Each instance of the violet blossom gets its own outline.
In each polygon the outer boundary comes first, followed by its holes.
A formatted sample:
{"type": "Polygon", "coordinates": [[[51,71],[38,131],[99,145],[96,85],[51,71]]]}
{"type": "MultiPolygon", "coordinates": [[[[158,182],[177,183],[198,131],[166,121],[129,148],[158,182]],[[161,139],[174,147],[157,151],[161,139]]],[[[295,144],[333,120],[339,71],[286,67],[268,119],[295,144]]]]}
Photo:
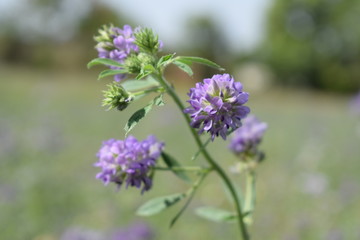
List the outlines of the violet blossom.
{"type": "Polygon", "coordinates": [[[96,176],[96,178],[101,179],[104,183],[106,185],[111,182],[116,183],[120,188],[123,183],[125,183],[127,188],[129,186],[133,186],[140,188],[143,184],[142,193],[150,189],[152,185],[152,181],[149,175],[151,168],[155,165],[158,158],[159,158],[164,147],[164,143],[158,141],[154,136],[150,135],[148,138],[142,141],[138,141],[135,137],[131,136],[128,137],[124,140],[111,139],[103,142],[102,146],[97,154],[98,160],[94,165],[94,166],[103,168],[96,176]]]}
{"type": "MultiPolygon", "coordinates": [[[[98,52],[98,56],[101,58],[107,58],[116,61],[123,64],[126,59],[132,52],[137,53],[139,52],[139,47],[135,44],[135,40],[134,31],[129,25],[124,25],[123,29],[114,26],[106,27],[105,25],[104,29],[100,30],[99,33],[100,35],[95,37],[95,39],[98,43],[95,48],[96,48],[98,52]]],[[[120,81],[126,77],[126,74],[118,74],[114,76],[115,81],[120,81]]],[[[110,68],[115,69],[121,69],[118,67],[110,66],[110,68]]]]}
{"type": "Polygon", "coordinates": [[[246,117],[250,110],[247,106],[243,106],[248,100],[248,93],[242,91],[242,84],[239,82],[235,82],[233,78],[228,74],[218,74],[210,78],[204,79],[203,82],[197,83],[195,88],[191,88],[189,94],[190,100],[188,100],[191,106],[185,109],[184,112],[190,114],[191,120],[191,127],[199,129],[199,135],[205,131],[210,133],[212,140],[219,135],[225,140],[229,129],[238,129],[241,125],[241,120],[246,117]]]}
{"type": "Polygon", "coordinates": [[[254,115],[250,115],[243,120],[243,125],[234,132],[229,147],[235,154],[247,153],[250,154],[256,154],[258,145],[261,141],[264,134],[267,128],[267,124],[258,120],[254,115]]]}

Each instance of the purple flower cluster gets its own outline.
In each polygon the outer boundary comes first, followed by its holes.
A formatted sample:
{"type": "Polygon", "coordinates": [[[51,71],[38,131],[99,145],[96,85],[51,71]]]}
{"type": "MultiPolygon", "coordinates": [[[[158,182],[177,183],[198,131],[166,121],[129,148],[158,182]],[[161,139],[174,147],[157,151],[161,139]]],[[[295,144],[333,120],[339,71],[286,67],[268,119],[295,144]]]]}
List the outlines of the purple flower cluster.
{"type": "MultiPolygon", "coordinates": [[[[129,56],[131,52],[135,52],[135,53],[139,52],[139,47],[135,43],[135,39],[134,32],[130,25],[124,25],[123,29],[116,27],[112,26],[99,31],[100,36],[94,38],[99,42],[96,46],[97,51],[100,58],[107,58],[116,61],[120,63],[124,63],[125,59],[129,56]]],[[[115,80],[120,81],[126,77],[126,74],[119,74],[115,76],[115,80]]],[[[117,69],[119,68],[111,66],[112,69],[117,69]]]]}
{"type": "Polygon", "coordinates": [[[243,125],[238,129],[234,132],[234,136],[231,140],[229,147],[235,154],[247,153],[254,154],[257,152],[257,145],[261,142],[263,135],[267,128],[267,124],[258,120],[255,116],[250,115],[243,120],[243,125]]]}
{"type": "Polygon", "coordinates": [[[140,188],[143,183],[142,193],[150,189],[152,185],[152,181],[149,176],[150,168],[155,165],[164,147],[163,143],[158,141],[153,135],[142,141],[138,141],[135,137],[131,136],[128,137],[124,140],[111,139],[103,142],[102,146],[97,154],[98,160],[93,166],[102,167],[102,171],[96,175],[96,178],[101,179],[106,186],[110,182],[115,182],[119,187],[125,182],[127,188],[129,185],[140,188]]]}
{"type": "Polygon", "coordinates": [[[199,129],[199,134],[205,131],[209,132],[211,135],[213,141],[215,137],[220,135],[223,139],[226,139],[228,128],[236,129],[241,126],[241,119],[245,118],[250,111],[250,110],[247,106],[243,106],[248,100],[248,93],[242,91],[242,84],[239,82],[235,82],[233,78],[228,74],[218,74],[210,78],[204,79],[202,83],[197,83],[195,88],[191,88],[189,94],[190,100],[188,100],[191,106],[185,109],[184,112],[190,114],[192,119],[191,126],[199,129]]]}

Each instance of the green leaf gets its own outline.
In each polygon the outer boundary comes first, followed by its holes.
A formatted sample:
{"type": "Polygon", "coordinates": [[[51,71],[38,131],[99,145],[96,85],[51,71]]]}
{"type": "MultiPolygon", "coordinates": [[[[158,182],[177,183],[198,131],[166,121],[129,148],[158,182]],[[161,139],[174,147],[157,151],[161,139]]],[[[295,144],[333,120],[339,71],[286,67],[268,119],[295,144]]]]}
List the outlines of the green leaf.
{"type": "Polygon", "coordinates": [[[116,61],[110,59],[104,58],[96,58],[92,60],[87,64],[88,69],[89,68],[91,68],[93,66],[97,65],[101,65],[114,66],[123,68],[124,67],[123,64],[120,63],[116,61]]]}
{"type": "MultiPolygon", "coordinates": [[[[170,168],[177,167],[181,167],[181,164],[171,156],[168,154],[164,152],[162,152],[162,158],[167,166],[170,168]]],[[[180,171],[172,170],[173,173],[177,176],[183,180],[187,182],[191,182],[190,178],[186,175],[184,171],[180,171]]]]}
{"type": "Polygon", "coordinates": [[[147,71],[143,71],[141,72],[136,76],[136,80],[140,80],[151,74],[152,72],[147,71]]]}
{"type": "Polygon", "coordinates": [[[190,76],[194,75],[193,74],[193,72],[190,66],[187,64],[180,61],[174,61],[173,63],[186,73],[190,76]]]}
{"type": "Polygon", "coordinates": [[[164,67],[169,64],[172,63],[173,60],[175,55],[177,54],[175,53],[171,54],[169,54],[161,57],[158,62],[157,64],[157,68],[164,67]]]}
{"type": "Polygon", "coordinates": [[[178,61],[179,61],[185,64],[196,63],[202,64],[216,69],[222,71],[226,70],[219,65],[207,59],[199,57],[185,56],[179,56],[175,58],[177,62],[178,61]]]}
{"type": "Polygon", "coordinates": [[[148,64],[143,67],[143,71],[147,72],[151,72],[151,73],[156,71],[156,70],[152,64],[148,64]]]}
{"type": "Polygon", "coordinates": [[[186,194],[182,193],[178,193],[170,195],[159,197],[150,200],[141,206],[137,211],[137,215],[144,216],[150,216],[158,213],[172,206],[178,202],[186,197],[186,194]]]}
{"type": "Polygon", "coordinates": [[[139,121],[145,117],[151,110],[154,105],[161,106],[165,105],[164,104],[162,97],[162,95],[160,95],[156,97],[151,101],[150,101],[148,105],[147,105],[143,108],[135,112],[130,118],[126,124],[124,130],[125,128],[126,133],[124,134],[126,135],[137,125],[139,121]]]}
{"type": "Polygon", "coordinates": [[[128,72],[124,69],[106,69],[108,70],[104,70],[99,74],[98,79],[99,81],[102,78],[109,76],[120,74],[123,74],[128,72]]]}
{"type": "Polygon", "coordinates": [[[147,88],[152,87],[158,86],[159,84],[155,79],[148,77],[149,78],[138,80],[128,80],[120,84],[126,89],[126,90],[131,92],[136,91],[147,88]]]}
{"type": "Polygon", "coordinates": [[[199,216],[212,221],[219,222],[234,222],[237,218],[236,214],[233,213],[225,210],[213,207],[203,207],[196,209],[196,214],[199,216]]]}

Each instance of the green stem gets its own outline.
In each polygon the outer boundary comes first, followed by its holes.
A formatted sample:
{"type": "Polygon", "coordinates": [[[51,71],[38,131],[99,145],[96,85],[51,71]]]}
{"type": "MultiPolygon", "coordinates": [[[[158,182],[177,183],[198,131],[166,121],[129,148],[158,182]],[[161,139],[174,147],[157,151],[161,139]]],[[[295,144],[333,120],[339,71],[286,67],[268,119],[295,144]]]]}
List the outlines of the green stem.
{"type": "Polygon", "coordinates": [[[247,213],[248,211],[248,213],[245,218],[246,222],[249,224],[253,223],[252,222],[252,214],[255,206],[256,196],[256,175],[254,171],[250,169],[248,169],[246,173],[246,195],[244,208],[247,213]]]}
{"type": "Polygon", "coordinates": [[[163,92],[165,89],[162,87],[157,86],[155,87],[154,87],[144,90],[136,92],[132,92],[132,95],[135,97],[140,97],[145,95],[149,93],[156,92],[163,92]]]}
{"type": "Polygon", "coordinates": [[[201,172],[209,170],[209,168],[198,167],[194,166],[186,166],[184,167],[154,167],[155,170],[172,171],[180,171],[197,172],[201,172]]]}
{"type": "Polygon", "coordinates": [[[192,200],[198,188],[209,172],[210,172],[214,169],[209,168],[205,168],[207,169],[204,169],[200,176],[200,177],[193,185],[185,194],[189,197],[185,204],[178,213],[172,220],[170,224],[170,227],[174,225],[175,223],[186,209],[192,200]]]}
{"type": "Polygon", "coordinates": [[[223,180],[228,188],[233,198],[236,210],[238,217],[238,222],[239,226],[242,236],[243,240],[249,240],[249,236],[243,218],[244,217],[237,194],[234,187],[229,178],[224,171],[218,164],[215,160],[212,159],[212,158],[204,147],[202,142],[198,134],[195,129],[190,126],[191,120],[189,116],[183,112],[185,108],[180,99],[173,89],[169,84],[163,77],[161,73],[159,73],[154,76],[166,90],[173,99],[176,104],[181,111],[194,138],[197,144],[203,155],[212,168],[216,171],[223,180]]]}

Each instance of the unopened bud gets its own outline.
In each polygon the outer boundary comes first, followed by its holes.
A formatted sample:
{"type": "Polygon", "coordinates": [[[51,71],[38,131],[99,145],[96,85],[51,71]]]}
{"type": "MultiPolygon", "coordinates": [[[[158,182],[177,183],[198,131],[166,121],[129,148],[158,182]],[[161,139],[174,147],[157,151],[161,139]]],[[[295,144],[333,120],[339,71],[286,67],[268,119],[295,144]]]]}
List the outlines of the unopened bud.
{"type": "Polygon", "coordinates": [[[106,91],[104,91],[104,95],[103,106],[108,106],[108,110],[115,108],[116,108],[121,111],[124,110],[133,99],[133,98],[132,94],[128,92],[120,85],[116,83],[113,83],[108,85],[109,89],[106,91]]]}

